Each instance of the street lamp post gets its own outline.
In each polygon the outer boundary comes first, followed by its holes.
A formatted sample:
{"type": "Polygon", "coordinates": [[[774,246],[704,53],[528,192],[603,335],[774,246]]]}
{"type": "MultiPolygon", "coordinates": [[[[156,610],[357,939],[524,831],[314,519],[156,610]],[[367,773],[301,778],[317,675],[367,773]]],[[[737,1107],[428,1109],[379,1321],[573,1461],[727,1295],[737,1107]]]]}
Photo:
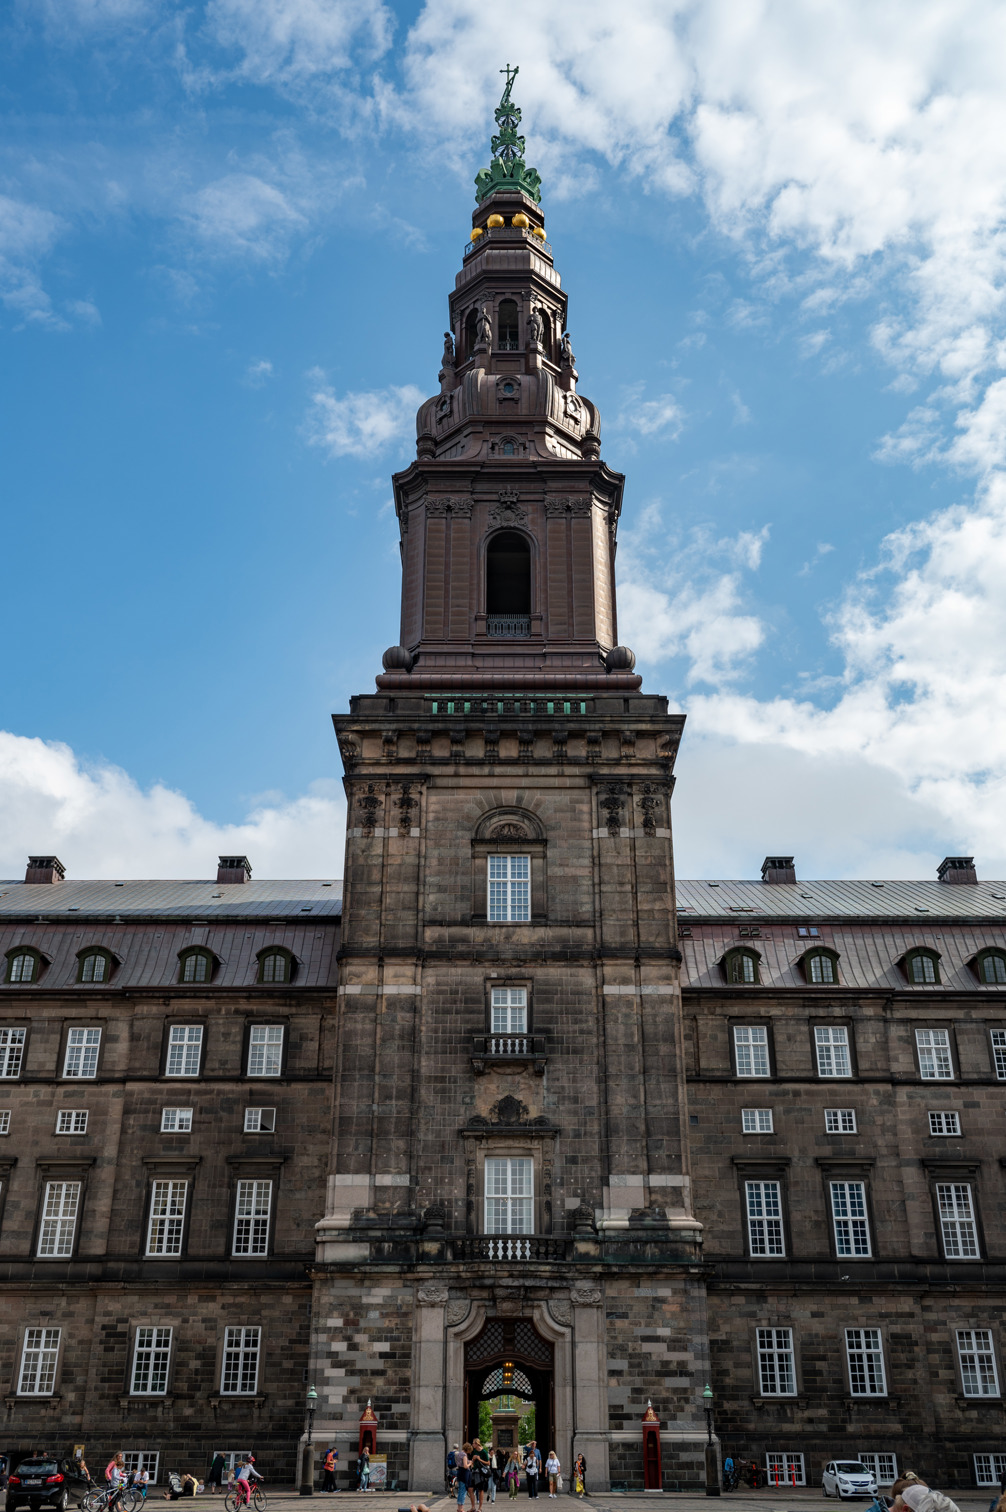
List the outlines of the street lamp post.
{"type": "Polygon", "coordinates": [[[302,1496],[314,1496],[314,1472],[312,1440],[314,1415],[318,1398],[318,1394],[312,1385],[306,1395],[307,1425],[307,1437],[303,1453],[301,1481],[298,1493],[302,1496]]]}
{"type": "Polygon", "coordinates": [[[703,1391],[703,1403],[706,1417],[707,1431],[707,1444],[705,1448],[705,1495],[710,1496],[720,1496],[719,1470],[716,1451],[713,1440],[713,1393],[708,1383],[703,1391]]]}

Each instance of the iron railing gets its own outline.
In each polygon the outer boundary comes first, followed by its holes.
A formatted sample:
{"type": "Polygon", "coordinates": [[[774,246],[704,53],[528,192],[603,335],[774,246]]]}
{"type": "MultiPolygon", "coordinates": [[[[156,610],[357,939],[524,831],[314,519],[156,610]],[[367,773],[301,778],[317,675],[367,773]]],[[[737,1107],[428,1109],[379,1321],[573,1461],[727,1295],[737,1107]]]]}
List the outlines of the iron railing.
{"type": "Polygon", "coordinates": [[[495,638],[526,638],[530,636],[531,630],[531,615],[499,614],[489,614],[487,618],[487,636],[495,638]]]}
{"type": "Polygon", "coordinates": [[[482,1235],[451,1239],[449,1243],[453,1261],[531,1262],[564,1260],[566,1256],[566,1242],[564,1238],[532,1235],[482,1235]]]}

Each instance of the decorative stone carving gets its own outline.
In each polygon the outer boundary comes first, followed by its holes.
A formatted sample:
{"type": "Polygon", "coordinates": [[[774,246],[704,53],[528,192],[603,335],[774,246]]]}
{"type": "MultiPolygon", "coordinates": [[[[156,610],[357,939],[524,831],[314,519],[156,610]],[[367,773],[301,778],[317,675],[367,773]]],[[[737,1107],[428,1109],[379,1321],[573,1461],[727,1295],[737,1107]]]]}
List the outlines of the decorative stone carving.
{"type": "Polygon", "coordinates": [[[572,1309],[569,1301],[561,1299],[551,1299],[547,1305],[547,1310],[553,1322],[561,1327],[570,1327],[572,1323],[572,1309]]]}
{"type": "Polygon", "coordinates": [[[484,752],[486,761],[494,761],[499,759],[499,729],[485,728],[484,733],[484,752]]]}
{"type": "Polygon", "coordinates": [[[577,1208],[570,1213],[570,1221],[574,1232],[580,1234],[588,1234],[595,1231],[595,1217],[593,1208],[585,1202],[581,1202],[577,1208]]]}
{"type": "Polygon", "coordinates": [[[428,729],[417,729],[415,733],[417,748],[417,757],[421,759],[429,757],[431,753],[431,731],[428,729]]]}
{"type": "Polygon", "coordinates": [[[418,820],[419,800],[413,793],[414,784],[405,781],[401,786],[400,796],[397,800],[397,805],[400,811],[402,827],[406,829],[412,828],[418,820]]]}
{"type": "Polygon", "coordinates": [[[449,1326],[456,1326],[465,1321],[471,1309],[471,1302],[467,1299],[456,1299],[448,1302],[445,1311],[445,1323],[449,1326]]]}
{"type": "Polygon", "coordinates": [[[448,331],[444,333],[444,347],[442,363],[445,367],[455,365],[455,352],[454,337],[452,332],[448,331]]]}
{"type": "Polygon", "coordinates": [[[517,823],[508,822],[498,826],[491,831],[490,838],[494,840],[505,841],[521,841],[527,839],[527,831],[525,826],[517,823]]]}
{"type": "Polygon", "coordinates": [[[661,790],[657,785],[650,783],[643,784],[641,795],[637,799],[637,803],[643,814],[643,824],[644,834],[651,837],[655,836],[657,826],[656,819],[658,810],[662,810],[662,795],[661,790]]]}
{"type": "Polygon", "coordinates": [[[418,1287],[418,1298],[421,1303],[440,1305],[444,1304],[448,1301],[449,1295],[448,1286],[437,1283],[429,1283],[418,1287]]]}
{"type": "Polygon", "coordinates": [[[563,418],[571,425],[578,428],[582,419],[583,413],[582,402],[575,393],[568,391],[563,391],[563,418]]]}
{"type": "Polygon", "coordinates": [[[559,762],[565,762],[567,755],[567,746],[568,732],[564,730],[555,730],[553,733],[553,758],[559,762]]]}
{"type": "Polygon", "coordinates": [[[545,507],[546,517],[565,516],[590,516],[592,503],[590,497],[573,497],[559,496],[546,499],[545,507]]]}
{"type": "Polygon", "coordinates": [[[428,516],[437,517],[445,517],[449,515],[458,518],[470,518],[472,510],[472,501],[457,498],[428,499],[426,507],[428,516]]]}
{"type": "Polygon", "coordinates": [[[476,324],[477,344],[491,350],[492,338],[492,325],[487,306],[483,304],[480,309],[476,324]]]}
{"type": "Polygon", "coordinates": [[[496,379],[496,394],[499,401],[515,402],[519,400],[521,388],[521,379],[519,374],[499,374],[496,379]]]}
{"type": "Polygon", "coordinates": [[[529,1116],[529,1108],[526,1104],[508,1093],[490,1108],[491,1122],[508,1125],[527,1124],[529,1116]]]}
{"type": "Polygon", "coordinates": [[[599,801],[599,807],[604,814],[609,836],[618,837],[622,823],[622,816],[625,800],[625,789],[623,784],[607,784],[599,801]]]}
{"type": "Polygon", "coordinates": [[[599,1306],[602,1301],[602,1294],[599,1288],[583,1283],[577,1283],[571,1289],[570,1298],[573,1306],[599,1306]]]}
{"type": "Polygon", "coordinates": [[[509,527],[526,524],[527,519],[526,512],[519,508],[519,491],[515,488],[505,488],[498,491],[499,504],[489,511],[488,520],[489,527],[509,527]]]}
{"type": "Polygon", "coordinates": [[[445,423],[452,418],[454,403],[454,390],[442,394],[436,406],[436,420],[438,425],[445,423]]]}
{"type": "Polygon", "coordinates": [[[528,324],[530,342],[540,346],[543,340],[544,332],[544,322],[539,305],[532,304],[528,324]]]}
{"type": "Polygon", "coordinates": [[[369,783],[366,792],[357,797],[357,808],[363,833],[373,835],[377,822],[378,813],[382,805],[382,798],[378,795],[374,783],[369,783]]]}
{"type": "Polygon", "coordinates": [[[571,368],[575,367],[575,357],[572,348],[570,334],[568,330],[563,333],[560,345],[560,362],[562,367],[571,368]]]}
{"type": "Polygon", "coordinates": [[[442,1233],[445,1229],[447,1218],[447,1209],[443,1203],[436,1202],[429,1205],[423,1212],[423,1227],[425,1233],[442,1233]]]}

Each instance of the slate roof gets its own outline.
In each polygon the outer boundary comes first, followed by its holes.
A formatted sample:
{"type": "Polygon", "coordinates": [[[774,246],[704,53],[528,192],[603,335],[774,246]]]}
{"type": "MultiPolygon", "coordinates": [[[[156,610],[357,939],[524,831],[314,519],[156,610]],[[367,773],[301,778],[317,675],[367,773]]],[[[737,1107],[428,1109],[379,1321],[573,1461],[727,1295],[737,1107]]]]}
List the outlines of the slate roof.
{"type": "Polygon", "coordinates": [[[342,884],[340,880],[253,880],[243,884],[221,884],[207,880],[66,881],[53,884],[27,884],[22,881],[0,881],[0,917],[13,916],[54,919],[77,913],[91,917],[212,919],[221,918],[296,918],[309,913],[315,917],[339,918],[342,910],[342,884]]]}
{"type": "Polygon", "coordinates": [[[951,884],[925,880],[820,880],[775,884],[752,880],[679,880],[675,883],[679,915],[710,918],[744,916],[816,921],[823,918],[887,919],[926,916],[949,919],[1006,919],[1006,881],[951,884]]]}

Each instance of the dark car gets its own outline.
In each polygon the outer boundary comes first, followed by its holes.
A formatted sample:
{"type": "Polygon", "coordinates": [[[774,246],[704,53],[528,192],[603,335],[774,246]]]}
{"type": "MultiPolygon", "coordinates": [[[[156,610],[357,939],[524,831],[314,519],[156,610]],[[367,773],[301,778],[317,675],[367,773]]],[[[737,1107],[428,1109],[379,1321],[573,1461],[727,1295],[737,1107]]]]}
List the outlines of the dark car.
{"type": "Polygon", "coordinates": [[[8,1480],[6,1499],[7,1512],[23,1507],[35,1512],[42,1508],[55,1508],[62,1512],[71,1504],[78,1505],[88,1489],[88,1482],[74,1461],[35,1456],[20,1461],[8,1480]]]}

